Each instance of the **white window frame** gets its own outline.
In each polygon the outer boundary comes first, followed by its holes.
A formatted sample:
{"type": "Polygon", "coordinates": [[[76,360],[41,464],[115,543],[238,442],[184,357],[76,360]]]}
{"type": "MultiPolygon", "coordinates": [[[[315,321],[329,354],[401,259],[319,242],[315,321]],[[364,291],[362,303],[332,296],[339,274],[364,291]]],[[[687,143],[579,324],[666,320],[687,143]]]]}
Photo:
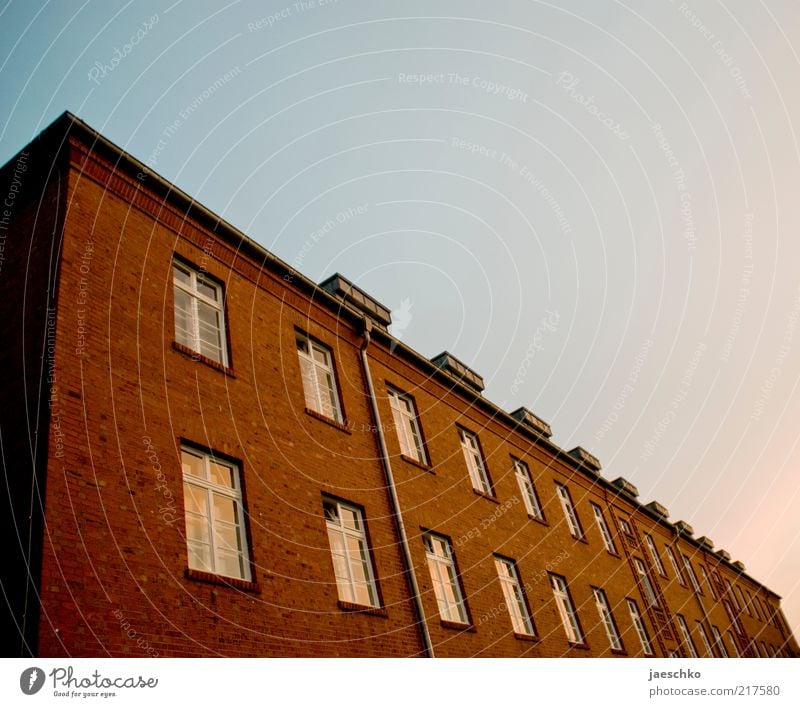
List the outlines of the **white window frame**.
{"type": "Polygon", "coordinates": [[[522,586],[516,564],[513,560],[495,554],[494,558],[495,566],[501,586],[506,606],[512,625],[515,634],[527,636],[534,636],[535,634],[532,620],[526,600],[522,590],[522,586]]]}
{"type": "Polygon", "coordinates": [[[184,486],[184,510],[186,522],[187,564],[190,569],[247,581],[251,581],[251,566],[247,540],[240,468],[237,464],[187,445],[181,445],[182,471],[182,478],[184,486]],[[235,528],[238,547],[235,551],[239,561],[239,574],[228,574],[223,572],[221,566],[220,553],[234,555],[234,550],[220,548],[215,536],[215,528],[235,528]],[[214,495],[233,501],[235,505],[236,522],[232,524],[214,517],[214,495]],[[186,503],[186,486],[190,486],[205,497],[206,516],[189,510],[186,503]],[[211,463],[231,470],[232,486],[228,487],[211,481],[210,465],[211,463]],[[205,521],[207,542],[202,541],[189,537],[188,521],[190,517],[205,521]],[[208,545],[210,565],[206,566],[193,562],[193,555],[189,548],[193,545],[208,545]],[[201,459],[205,478],[189,473],[183,462],[184,454],[201,459]]]}
{"type": "Polygon", "coordinates": [[[720,632],[717,626],[711,625],[713,639],[717,646],[718,651],[721,657],[728,658],[729,656],[728,652],[720,632]]]}
{"type": "Polygon", "coordinates": [[[610,606],[604,590],[600,588],[594,587],[592,589],[599,617],[605,628],[611,649],[618,651],[623,651],[624,647],[610,606]]]}
{"type": "Polygon", "coordinates": [[[674,571],[676,578],[678,582],[681,586],[687,586],[684,578],[673,551],[668,545],[665,548],[669,559],[674,571]]]}
{"type": "Polygon", "coordinates": [[[215,361],[226,367],[229,366],[225,315],[225,305],[223,288],[221,284],[203,272],[177,259],[173,259],[173,306],[175,341],[180,344],[211,360],[215,361]],[[199,310],[200,302],[217,312],[218,322],[218,335],[219,339],[218,354],[212,356],[210,350],[203,351],[203,343],[200,332],[200,317],[199,310]],[[179,331],[177,324],[177,303],[174,293],[175,289],[179,289],[188,296],[190,309],[187,313],[191,330],[183,333],[179,331]],[[200,291],[198,282],[216,292],[217,298],[213,299],[200,291]],[[176,269],[189,276],[189,283],[180,282],[176,274],[176,269]]]}
{"type": "Polygon", "coordinates": [[[397,433],[401,454],[427,466],[428,461],[417,410],[413,397],[387,385],[387,392],[397,433]]]}
{"type": "Polygon", "coordinates": [[[733,650],[733,657],[737,658],[741,657],[737,643],[732,630],[728,629],[726,632],[730,644],[733,650]]]}
{"type": "Polygon", "coordinates": [[[638,557],[633,557],[633,562],[642,585],[644,589],[644,598],[648,606],[654,607],[658,607],[658,601],[644,561],[638,557]]]}
{"type": "Polygon", "coordinates": [[[626,600],[633,623],[641,644],[643,652],[645,656],[650,656],[654,655],[652,643],[648,633],[642,616],[637,604],[634,599],[626,598],[626,600]]]}
{"type": "Polygon", "coordinates": [[[479,440],[478,435],[467,430],[459,426],[457,427],[461,446],[470,479],[474,490],[493,497],[493,493],[481,446],[479,440]]]}
{"type": "Polygon", "coordinates": [[[579,645],[584,643],[585,641],[582,629],[580,625],[579,618],[570,595],[566,579],[560,575],[550,574],[551,585],[555,600],[565,633],[569,643],[579,645]]]}
{"type": "Polygon", "coordinates": [[[711,597],[716,601],[718,597],[715,587],[714,587],[712,578],[709,573],[706,569],[704,565],[700,564],[699,566],[704,580],[708,586],[711,597]]]}
{"type": "Polygon", "coordinates": [[[701,637],[703,645],[708,657],[715,657],[710,641],[709,637],[705,629],[705,628],[700,620],[696,620],[696,627],[701,637]]]}
{"type": "Polygon", "coordinates": [[[323,496],[323,509],[339,599],[347,603],[377,608],[381,606],[367,535],[364,514],[358,506],[332,497],[323,496]],[[349,540],[357,543],[359,557],[353,557],[353,549],[349,540]],[[358,587],[363,587],[367,592],[366,602],[358,593],[358,587]],[[348,524],[344,511],[352,515],[354,522],[348,524]],[[335,552],[335,538],[339,540],[340,553],[335,552]],[[337,563],[337,556],[342,560],[337,563]]]}
{"type": "Polygon", "coordinates": [[[610,554],[618,555],[616,547],[610,532],[610,529],[605,519],[601,507],[594,503],[590,503],[594,516],[597,525],[604,543],[606,549],[610,554]]]}
{"type": "Polygon", "coordinates": [[[429,532],[423,534],[423,542],[425,547],[427,562],[441,620],[467,625],[469,624],[468,614],[456,566],[452,546],[448,537],[429,532]]]}
{"type": "Polygon", "coordinates": [[[677,614],[676,619],[682,634],[683,638],[688,650],[690,657],[696,658],[699,657],[695,644],[693,642],[688,626],[684,618],[681,614],[677,614]]]}
{"type": "Polygon", "coordinates": [[[331,349],[325,345],[302,332],[296,330],[296,344],[299,361],[306,408],[340,424],[344,422],[339,395],[336,373],[331,349]],[[315,354],[319,354],[323,360],[315,360],[315,354]]]}
{"type": "Polygon", "coordinates": [[[584,536],[582,528],[568,488],[564,485],[556,482],[557,494],[559,498],[568,526],[573,537],[577,539],[583,539],[584,536]]]}
{"type": "Polygon", "coordinates": [[[538,520],[544,520],[544,515],[542,509],[528,465],[522,460],[512,457],[512,461],[518,486],[527,512],[529,516],[538,520]]]}
{"type": "Polygon", "coordinates": [[[703,595],[702,589],[695,573],[689,557],[682,553],[681,554],[682,561],[691,586],[694,591],[699,594],[703,595]]]}
{"type": "Polygon", "coordinates": [[[654,540],[650,534],[644,533],[644,539],[650,555],[657,570],[663,577],[667,578],[667,572],[662,559],[658,553],[657,547],[654,540]]]}

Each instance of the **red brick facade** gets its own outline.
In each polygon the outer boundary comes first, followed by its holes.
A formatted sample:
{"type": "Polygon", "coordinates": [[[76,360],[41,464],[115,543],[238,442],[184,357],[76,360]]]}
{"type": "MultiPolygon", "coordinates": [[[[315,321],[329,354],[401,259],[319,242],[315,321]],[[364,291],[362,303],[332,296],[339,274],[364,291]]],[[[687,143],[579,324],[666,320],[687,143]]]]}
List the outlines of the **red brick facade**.
{"type": "MultiPolygon", "coordinates": [[[[690,653],[675,618],[683,615],[699,655],[706,653],[697,621],[705,628],[714,654],[721,654],[711,630],[718,628],[727,654],[799,653],[773,592],[565,452],[375,326],[367,346],[361,312],[312,284],[69,115],[62,117],[32,144],[22,192],[11,216],[0,283],[5,331],[3,396],[2,431],[6,477],[19,468],[4,509],[6,538],[12,538],[14,577],[31,573],[30,582],[3,579],[14,602],[5,633],[13,638],[5,654],[55,656],[423,656],[427,650],[381,456],[379,426],[385,439],[424,617],[435,656],[640,656],[644,652],[626,600],[636,601],[655,656],[690,653]],[[187,570],[181,444],[234,461],[240,472],[251,580],[238,580],[187,570]],[[228,363],[211,362],[176,342],[172,264],[176,257],[218,281],[224,289],[228,363]],[[322,504],[324,494],[362,509],[380,606],[369,609],[339,599],[322,504]],[[307,411],[296,344],[298,330],[331,349],[343,421],[338,423],[307,411]],[[449,537],[468,614],[467,624],[441,621],[421,535],[428,530],[449,537]],[[414,397],[430,465],[401,456],[386,385],[414,397]],[[514,633],[492,555],[514,559],[534,628],[532,637],[514,633]],[[474,492],[461,450],[457,425],[478,435],[493,493],[474,492]],[[549,572],[565,578],[584,638],[569,644],[557,606],[549,572]],[[528,464],[544,514],[543,521],[528,517],[512,464],[512,456],[528,464]],[[604,589],[623,647],[612,650],[592,589],[604,589]],[[571,536],[555,485],[567,486],[585,537],[571,536]],[[670,545],[680,564],[686,555],[698,578],[699,593],[682,565],[681,585],[665,551],[670,545]],[[613,536],[616,554],[606,551],[591,504],[599,506],[613,536]],[[380,420],[373,417],[361,349],[365,346],[380,420]],[[645,563],[656,600],[636,579],[636,558],[645,563]],[[652,536],[666,571],[663,577],[644,544],[644,533],[652,536]],[[16,534],[30,507],[37,508],[26,532],[16,534]],[[47,305],[54,317],[48,340],[47,305]]],[[[2,171],[4,186],[14,177],[14,161],[2,171]]]]}

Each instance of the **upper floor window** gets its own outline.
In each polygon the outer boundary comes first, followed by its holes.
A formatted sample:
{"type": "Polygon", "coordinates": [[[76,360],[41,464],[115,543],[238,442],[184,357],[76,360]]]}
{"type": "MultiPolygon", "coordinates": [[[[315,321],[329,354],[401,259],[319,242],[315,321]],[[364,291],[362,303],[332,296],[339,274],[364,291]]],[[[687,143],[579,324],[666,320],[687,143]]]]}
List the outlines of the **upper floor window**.
{"type": "Polygon", "coordinates": [[[666,577],[667,575],[665,568],[654,541],[651,535],[645,533],[644,538],[646,546],[647,544],[648,551],[657,570],[662,576],[666,577]]]}
{"type": "Polygon", "coordinates": [[[700,568],[702,576],[709,589],[711,595],[714,600],[718,599],[716,590],[711,577],[707,571],[704,565],[700,564],[700,568]]]}
{"type": "Polygon", "coordinates": [[[496,555],[494,559],[506,606],[512,623],[513,629],[516,634],[532,636],[534,632],[532,621],[524,595],[515,563],[511,560],[496,555]]]}
{"type": "Polygon", "coordinates": [[[598,613],[606,631],[610,646],[614,650],[623,650],[623,647],[619,632],[604,590],[597,588],[593,588],[593,592],[598,613]]]}
{"type": "Polygon", "coordinates": [[[556,483],[557,491],[571,534],[577,539],[581,539],[584,537],[582,529],[568,489],[562,484],[556,483]]]}
{"type": "Polygon", "coordinates": [[[673,551],[668,545],[666,548],[667,556],[669,559],[672,566],[677,580],[682,586],[686,586],[685,579],[684,581],[683,575],[679,567],[673,551]]]}
{"type": "Polygon", "coordinates": [[[492,495],[492,490],[487,469],[477,435],[459,427],[458,429],[461,446],[473,488],[481,493],[492,495]]]}
{"type": "Polygon", "coordinates": [[[593,502],[591,505],[598,528],[599,529],[605,546],[608,552],[614,554],[618,554],[608,526],[606,522],[601,508],[593,502]]]}
{"type": "Polygon", "coordinates": [[[697,619],[696,625],[702,641],[705,650],[708,657],[715,657],[709,639],[708,635],[701,621],[697,619]]]}
{"type": "Polygon", "coordinates": [[[462,624],[467,624],[469,620],[457,573],[450,540],[446,537],[431,533],[424,533],[423,538],[428,566],[441,619],[462,624]]]}
{"type": "Polygon", "coordinates": [[[736,640],[732,631],[729,629],[726,633],[732,650],[731,652],[732,656],[737,658],[741,657],[739,651],[736,640]]]}
{"type": "Polygon", "coordinates": [[[717,626],[712,625],[711,628],[713,637],[719,653],[721,657],[727,658],[729,655],[723,640],[720,632],[717,626]]]}
{"type": "Polygon", "coordinates": [[[658,604],[654,589],[649,576],[645,565],[642,559],[634,557],[633,562],[637,572],[643,591],[644,596],[649,606],[656,606],[658,604]]]}
{"type": "Polygon", "coordinates": [[[394,422],[397,432],[401,453],[423,464],[428,464],[416,408],[413,398],[392,388],[387,389],[394,422]]]}
{"type": "Polygon", "coordinates": [[[324,498],[323,505],[325,519],[339,597],[343,601],[361,605],[375,607],[379,606],[379,601],[376,583],[368,547],[363,515],[359,508],[334,499],[324,498]]]}
{"type": "Polygon", "coordinates": [[[649,656],[653,655],[653,651],[651,642],[643,619],[635,600],[629,598],[626,599],[632,620],[640,641],[645,656],[649,656]]]}
{"type": "Polygon", "coordinates": [[[296,342],[305,397],[305,403],[307,408],[339,423],[343,422],[331,352],[329,348],[297,331],[296,342]]]}
{"type": "Polygon", "coordinates": [[[695,592],[701,594],[703,593],[698,581],[691,562],[687,556],[682,554],[683,563],[686,570],[686,574],[688,577],[692,587],[695,592]]]}
{"type": "Polygon", "coordinates": [[[697,658],[698,654],[690,633],[688,626],[683,616],[677,613],[676,619],[689,655],[691,657],[697,658]]]}
{"type": "Polygon", "coordinates": [[[581,644],[585,641],[576,610],[572,601],[565,578],[559,575],[551,574],[550,579],[555,601],[561,618],[563,627],[570,643],[581,644]]]}
{"type": "Polygon", "coordinates": [[[180,262],[173,260],[175,339],[177,343],[183,345],[209,359],[226,366],[228,362],[224,317],[222,286],[210,278],[204,273],[180,262]]]}
{"type": "Polygon", "coordinates": [[[181,451],[183,477],[186,535],[189,568],[250,581],[251,572],[244,527],[244,516],[239,468],[235,464],[184,446],[181,451]]]}
{"type": "Polygon", "coordinates": [[[532,517],[543,521],[544,517],[528,465],[524,462],[518,459],[512,457],[515,474],[520,491],[528,514],[532,517]]]}

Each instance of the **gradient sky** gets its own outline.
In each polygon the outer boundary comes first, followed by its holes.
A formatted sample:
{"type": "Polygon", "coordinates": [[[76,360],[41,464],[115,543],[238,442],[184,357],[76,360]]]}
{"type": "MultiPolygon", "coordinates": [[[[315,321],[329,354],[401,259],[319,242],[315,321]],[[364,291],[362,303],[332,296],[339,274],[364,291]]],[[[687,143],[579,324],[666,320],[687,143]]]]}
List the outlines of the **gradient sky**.
{"type": "Polygon", "coordinates": [[[509,410],[525,404],[554,426],[554,442],[568,449],[579,444],[600,457],[607,478],[624,476],[639,486],[642,501],[656,500],[747,565],[748,572],[784,597],[784,611],[800,636],[800,430],[800,148],[795,130],[800,114],[800,5],[790,0],[717,2],[576,0],[556,3],[534,1],[278,2],[42,2],[10,0],[0,11],[0,164],[6,161],[66,108],[315,281],[339,271],[395,311],[404,309],[402,340],[428,357],[448,349],[485,377],[487,397],[509,410]]]}

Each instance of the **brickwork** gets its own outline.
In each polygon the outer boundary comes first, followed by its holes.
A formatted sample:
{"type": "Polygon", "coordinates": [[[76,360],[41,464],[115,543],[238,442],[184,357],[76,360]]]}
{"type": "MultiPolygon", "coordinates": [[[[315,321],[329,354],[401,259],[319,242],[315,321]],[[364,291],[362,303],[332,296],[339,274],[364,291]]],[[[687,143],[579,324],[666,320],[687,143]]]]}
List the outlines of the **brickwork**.
{"type": "MultiPolygon", "coordinates": [[[[727,581],[748,591],[779,612],[775,594],[646,511],[543,438],[521,430],[511,418],[376,328],[367,351],[381,420],[373,420],[360,350],[365,343],[358,315],[181,197],[110,145],[94,143],[87,129],[66,117],[56,127],[71,129],[59,190],[66,209],[63,223],[16,221],[17,234],[39,245],[55,227],[62,231],[54,360],[59,398],[58,429],[50,418],[47,454],[39,459],[46,487],[41,543],[40,615],[35,653],[44,656],[418,656],[425,651],[380,455],[379,427],[386,441],[424,611],[436,656],[639,656],[643,651],[625,600],[634,599],[642,614],[656,656],[686,652],[674,618],[683,615],[702,654],[698,620],[751,655],[753,638],[772,651],[798,652],[784,621],[759,621],[731,598],[729,614],[720,602],[727,581]],[[242,479],[251,579],[235,581],[187,569],[181,444],[212,452],[237,464],[242,479]],[[178,257],[224,287],[228,361],[219,365],[176,343],[171,263],[178,257]],[[381,606],[373,610],[339,600],[322,504],[324,494],[362,508],[381,606]],[[296,340],[298,330],[330,348],[344,419],[337,423],[306,410],[296,340]],[[441,621],[422,542],[426,530],[449,537],[469,615],[467,625],[441,621]],[[401,455],[387,394],[387,384],[414,397],[430,463],[422,465],[401,455]],[[536,629],[533,637],[513,632],[493,559],[495,554],[514,559],[536,629]],[[473,491],[458,438],[457,424],[478,435],[492,484],[491,495],[473,491]],[[586,640],[568,644],[550,583],[550,571],[565,578],[586,640]],[[543,521],[528,517],[514,473],[512,456],[528,464],[544,511],[543,521]],[[591,588],[605,590],[625,649],[612,652],[591,588]],[[664,551],[668,544],[693,564],[703,594],[679,583],[664,551]],[[583,530],[582,539],[571,536],[555,484],[567,485],[583,530]],[[590,503],[600,506],[614,539],[615,553],[605,549],[590,503]],[[634,569],[636,558],[647,565],[656,596],[652,607],[634,569]],[[667,572],[662,577],[643,544],[643,533],[653,536],[667,572]],[[620,531],[620,519],[629,521],[631,537],[620,531]],[[716,587],[705,585],[701,563],[716,587]]],[[[29,282],[35,291],[48,281],[43,252],[29,282]]],[[[28,438],[24,426],[4,419],[3,436],[13,433],[15,445],[28,438]]],[[[25,248],[6,250],[15,273],[21,272],[25,248]]],[[[31,391],[9,388],[8,398],[17,410],[31,391]]],[[[5,363],[20,361],[19,344],[4,351],[5,363]]],[[[2,307],[10,306],[5,271],[2,307]]],[[[19,322],[6,339],[20,342],[19,322]]],[[[25,495],[19,489],[13,508],[20,508],[25,495]]],[[[55,200],[52,178],[45,198],[55,200]]]]}

